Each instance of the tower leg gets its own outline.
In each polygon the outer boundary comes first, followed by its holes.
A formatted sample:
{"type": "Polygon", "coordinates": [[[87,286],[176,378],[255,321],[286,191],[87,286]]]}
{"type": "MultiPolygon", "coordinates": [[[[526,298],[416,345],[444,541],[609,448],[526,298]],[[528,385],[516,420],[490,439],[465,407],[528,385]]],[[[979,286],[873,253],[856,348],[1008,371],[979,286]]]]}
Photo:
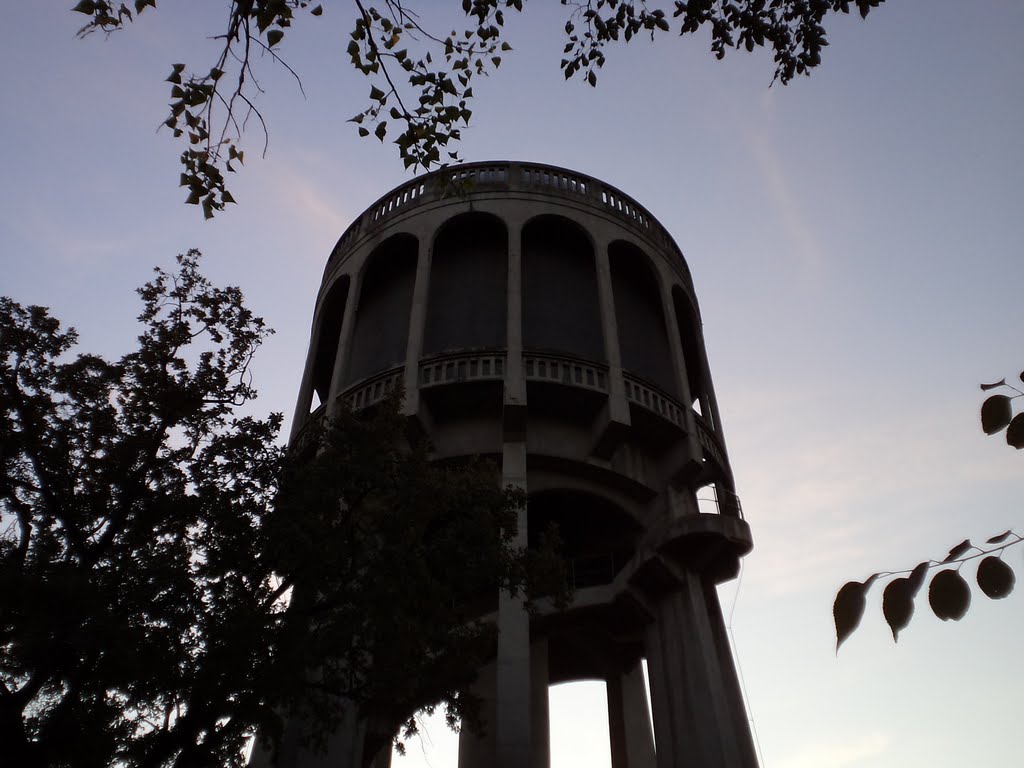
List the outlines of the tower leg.
{"type": "Polygon", "coordinates": [[[657,768],[753,768],[757,766],[746,717],[737,717],[737,703],[743,708],[723,629],[715,631],[712,624],[721,624],[721,615],[717,608],[717,593],[706,593],[699,575],[686,571],[681,591],[665,596],[658,605],[656,621],[648,630],[646,639],[657,751],[657,768]]]}
{"type": "MultiPolygon", "coordinates": [[[[497,743],[496,760],[489,765],[499,768],[522,768],[531,764],[531,686],[530,619],[521,594],[515,597],[503,591],[499,597],[498,621],[496,729],[497,743]]],[[[509,441],[503,444],[502,483],[526,490],[526,443],[509,441]]],[[[513,545],[525,547],[527,543],[527,510],[523,508],[519,510],[518,533],[513,545]]]]}
{"type": "Polygon", "coordinates": [[[472,689],[473,693],[481,699],[480,724],[481,728],[479,732],[475,732],[466,727],[461,730],[459,737],[458,768],[487,768],[495,764],[496,748],[495,714],[496,700],[496,664],[493,662],[480,669],[472,689]]]}
{"type": "Polygon", "coordinates": [[[608,703],[609,735],[613,768],[656,768],[656,756],[650,714],[644,685],[642,664],[638,661],[632,669],[624,673],[612,675],[606,681],[608,703]]]}
{"type": "Polygon", "coordinates": [[[531,741],[531,757],[530,768],[550,768],[549,678],[548,649],[547,639],[534,642],[531,646],[531,741]]]}
{"type": "Polygon", "coordinates": [[[323,750],[304,744],[304,729],[307,725],[294,718],[287,723],[276,755],[271,755],[261,749],[257,743],[249,763],[250,768],[318,768],[357,767],[362,765],[365,722],[358,719],[355,708],[349,704],[345,709],[342,719],[338,726],[327,738],[323,750]]]}

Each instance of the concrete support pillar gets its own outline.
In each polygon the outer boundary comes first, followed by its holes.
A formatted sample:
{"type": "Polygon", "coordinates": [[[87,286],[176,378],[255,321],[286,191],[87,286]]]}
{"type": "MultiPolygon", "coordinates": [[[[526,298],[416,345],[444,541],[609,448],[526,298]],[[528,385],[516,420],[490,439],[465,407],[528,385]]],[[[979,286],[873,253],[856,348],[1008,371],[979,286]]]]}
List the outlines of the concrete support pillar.
{"type": "Polygon", "coordinates": [[[638,660],[633,668],[623,673],[610,675],[606,680],[609,726],[609,736],[612,768],[656,768],[656,754],[649,708],[646,695],[642,665],[638,660]]]}
{"type": "Polygon", "coordinates": [[[658,768],[756,768],[752,747],[745,747],[750,738],[745,718],[736,723],[730,699],[732,683],[721,667],[722,650],[715,645],[723,639],[712,630],[712,622],[700,577],[692,572],[684,572],[682,589],[663,598],[656,607],[657,618],[647,633],[646,641],[656,740],[658,768]]]}
{"type": "Polygon", "coordinates": [[[711,423],[724,449],[725,444],[724,433],[722,429],[722,423],[716,396],[714,391],[703,333],[703,324],[699,317],[695,317],[695,321],[701,324],[695,335],[698,343],[701,369],[701,376],[704,383],[704,396],[701,405],[705,418],[711,423]]]}
{"type": "MultiPolygon", "coordinates": [[[[305,730],[309,725],[295,718],[287,723],[276,755],[272,755],[260,749],[258,743],[250,759],[249,768],[358,768],[362,765],[365,722],[358,719],[355,707],[347,706],[336,729],[327,737],[322,749],[307,743],[305,730]]],[[[375,763],[374,768],[387,768],[386,764],[378,767],[375,763]]]]}
{"type": "Polygon", "coordinates": [[[391,768],[392,762],[392,752],[393,754],[392,744],[389,742],[385,747],[381,748],[371,763],[369,768],[391,768]]]}
{"type": "MultiPolygon", "coordinates": [[[[497,740],[497,759],[491,764],[500,768],[523,768],[531,763],[531,666],[529,616],[523,604],[523,595],[513,597],[504,591],[499,597],[498,620],[496,732],[497,740]]],[[[505,442],[503,449],[502,482],[526,490],[526,445],[522,442],[505,442]]],[[[512,547],[525,547],[527,542],[527,513],[523,508],[519,514],[518,535],[512,547]]]]}
{"type": "Polygon", "coordinates": [[[419,238],[418,245],[417,264],[410,312],[404,375],[405,397],[403,411],[407,416],[417,412],[419,395],[418,384],[418,371],[419,361],[422,355],[422,349],[427,310],[433,234],[429,237],[419,238]]]}
{"type": "Polygon", "coordinates": [[[741,766],[757,766],[758,762],[755,746],[750,726],[750,721],[744,701],[740,681],[720,603],[715,585],[711,583],[704,583],[705,601],[708,608],[711,631],[715,638],[715,647],[718,653],[719,665],[723,679],[723,684],[730,714],[730,722],[735,730],[733,738],[741,754],[741,766]]]}
{"type": "Polygon", "coordinates": [[[628,403],[626,399],[611,274],[607,242],[596,242],[595,247],[595,265],[597,278],[600,310],[606,357],[608,364],[608,400],[594,436],[593,454],[606,459],[611,457],[631,423],[628,403]]]}
{"type": "Polygon", "coordinates": [[[495,756],[497,752],[496,727],[497,664],[493,662],[479,670],[472,692],[481,699],[480,730],[476,732],[464,726],[459,735],[458,768],[486,768],[495,764],[495,756]]]}
{"type": "Polygon", "coordinates": [[[546,638],[535,642],[531,646],[531,757],[530,768],[550,768],[549,664],[548,659],[548,644],[546,638]]]}
{"type": "Polygon", "coordinates": [[[317,352],[320,342],[320,328],[316,321],[316,313],[314,313],[314,324],[311,330],[311,339],[308,349],[300,385],[298,398],[291,425],[289,436],[289,444],[293,441],[308,421],[311,410],[313,391],[313,374],[317,352]]]}
{"type": "Polygon", "coordinates": [[[595,258],[602,326],[605,344],[605,350],[609,368],[609,405],[612,419],[629,423],[628,405],[626,401],[614,299],[614,293],[607,247],[607,243],[598,243],[596,247],[595,258]]]}
{"type": "Polygon", "coordinates": [[[326,406],[326,414],[328,418],[334,415],[337,410],[336,399],[343,388],[342,375],[346,367],[348,351],[354,331],[355,320],[360,299],[364,273],[364,269],[352,277],[350,296],[346,304],[331,380],[330,389],[326,406]]]}
{"type": "Polygon", "coordinates": [[[522,257],[521,253],[522,229],[521,222],[513,219],[506,220],[508,242],[507,247],[507,329],[504,400],[505,410],[522,411],[526,404],[526,390],[523,366],[522,317],[522,257]]]}
{"type": "MultiPolygon", "coordinates": [[[[696,417],[692,407],[693,395],[690,390],[686,361],[672,294],[671,280],[666,280],[665,275],[659,274],[659,280],[661,297],[670,352],[672,357],[677,390],[684,406],[684,414],[686,433],[686,452],[690,458],[683,470],[684,473],[695,472],[701,466],[703,451],[697,432],[696,417]]],[[[700,364],[706,369],[706,363],[702,360],[700,364]]],[[[710,377],[705,377],[704,381],[710,381],[710,377]]]]}

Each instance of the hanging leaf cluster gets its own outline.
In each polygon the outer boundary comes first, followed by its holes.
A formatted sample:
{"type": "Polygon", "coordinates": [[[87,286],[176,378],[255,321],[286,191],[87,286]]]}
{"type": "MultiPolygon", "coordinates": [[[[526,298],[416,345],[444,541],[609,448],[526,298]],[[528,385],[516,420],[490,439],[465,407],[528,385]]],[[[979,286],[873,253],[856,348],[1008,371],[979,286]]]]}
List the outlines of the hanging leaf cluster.
{"type": "MultiPolygon", "coordinates": [[[[986,434],[993,435],[1005,430],[1005,437],[1007,444],[1019,450],[1024,448],[1024,411],[1013,414],[1013,400],[1024,396],[1024,391],[1008,383],[1005,378],[997,382],[980,385],[982,391],[1003,390],[997,394],[990,395],[983,403],[981,409],[981,420],[982,428],[986,434]],[[1014,394],[1006,394],[1007,391],[1014,394]]],[[[1024,383],[1024,370],[1019,375],[1020,382],[1024,383]]]]}
{"type": "Polygon", "coordinates": [[[1015,584],[1014,569],[1002,558],[1007,548],[1024,541],[1023,537],[1009,530],[985,541],[988,548],[979,547],[966,540],[953,547],[941,561],[924,561],[910,570],[872,574],[862,582],[850,581],[839,590],[833,608],[838,648],[858,627],[866,610],[867,594],[876,581],[888,581],[882,594],[882,612],[895,641],[914,615],[915,599],[924,587],[929,571],[935,570],[927,589],[927,601],[934,614],[941,619],[958,621],[966,615],[971,603],[971,587],[962,572],[965,563],[980,558],[974,579],[983,594],[992,599],[1003,599],[1011,593],[1015,584]]]}
{"type": "MultiPolygon", "coordinates": [[[[523,11],[525,0],[457,0],[467,20],[463,28],[440,33],[428,21],[437,1],[381,0],[373,4],[350,0],[355,19],[346,50],[352,65],[371,82],[366,105],[351,119],[361,137],[391,138],[405,167],[428,169],[461,160],[451,145],[459,141],[472,116],[473,80],[496,70],[512,47],[505,37],[505,13],[523,11]]],[[[224,175],[243,163],[242,137],[250,118],[261,126],[265,154],[268,140],[267,125],[255,99],[262,92],[256,73],[257,56],[287,68],[302,88],[300,79],[279,54],[300,10],[318,18],[325,9],[309,0],[219,0],[227,6],[227,27],[207,35],[222,45],[212,66],[194,69],[176,63],[167,81],[171,84],[169,114],[163,124],[188,145],[181,155],[181,185],[189,190],[185,202],[199,206],[208,219],[234,201],[224,175]]],[[[586,84],[596,86],[608,45],[676,30],[680,36],[710,28],[712,53],[721,60],[729,49],[769,48],[774,54],[775,79],[784,84],[817,66],[828,43],[824,23],[828,14],[849,13],[853,5],[863,18],[884,0],[695,0],[658,3],[615,0],[560,0],[568,10],[561,70],[566,80],[578,74],[586,84]]],[[[90,18],[79,34],[120,30],[148,9],[156,7],[156,0],[134,0],[131,7],[110,0],[82,0],[71,9],[90,18]]]]}

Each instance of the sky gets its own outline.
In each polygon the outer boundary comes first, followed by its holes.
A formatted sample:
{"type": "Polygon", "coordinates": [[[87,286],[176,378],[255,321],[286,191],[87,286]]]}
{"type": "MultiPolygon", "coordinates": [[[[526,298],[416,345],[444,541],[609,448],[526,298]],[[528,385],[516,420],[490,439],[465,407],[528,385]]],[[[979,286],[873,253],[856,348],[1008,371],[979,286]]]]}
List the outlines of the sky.
{"type": "MultiPolygon", "coordinates": [[[[894,645],[874,593],[861,628],[836,655],[830,605],[843,582],[941,557],[965,536],[979,542],[1010,527],[1023,530],[1024,456],[979,430],[980,382],[1015,376],[1024,366],[1024,230],[1024,46],[1024,5],[1014,0],[891,0],[868,16],[832,18],[822,66],[785,87],[773,85],[770,55],[734,53],[716,62],[704,34],[614,47],[596,89],[561,78],[563,7],[536,0],[506,25],[513,50],[495,75],[475,85],[474,117],[459,151],[467,160],[527,160],[569,167],[615,185],[647,207],[676,238],[693,273],[729,454],[755,545],[739,580],[721,587],[764,768],[939,768],[1017,764],[1024,685],[1019,638],[1024,628],[1022,590],[996,603],[975,590],[972,608],[961,622],[942,623],[919,598],[916,616],[894,645]]],[[[407,177],[393,145],[358,139],[349,118],[362,109],[370,85],[351,69],[343,50],[353,14],[349,3],[327,4],[323,18],[300,18],[280,49],[302,79],[305,97],[282,69],[261,63],[262,107],[270,127],[269,147],[261,160],[259,133],[249,133],[245,168],[231,188],[240,204],[207,223],[177,187],[179,148],[165,129],[166,77],[175,61],[212,65],[222,3],[163,3],[124,33],[76,40],[82,20],[64,0],[5,6],[6,44],[0,48],[4,185],[0,185],[0,292],[24,303],[43,304],[81,332],[81,349],[116,356],[129,350],[138,331],[135,288],[190,247],[202,249],[209,278],[242,287],[251,307],[278,330],[253,363],[261,410],[291,414],[304,361],[315,294],[330,250],[351,219],[407,177]]],[[[607,767],[606,717],[600,683],[552,688],[552,767],[607,767]]],[[[454,768],[454,737],[438,722],[395,766],[454,768]]],[[[460,4],[418,0],[426,21],[460,4]]],[[[1010,550],[1008,561],[1023,575],[1022,551],[1010,550]]]]}

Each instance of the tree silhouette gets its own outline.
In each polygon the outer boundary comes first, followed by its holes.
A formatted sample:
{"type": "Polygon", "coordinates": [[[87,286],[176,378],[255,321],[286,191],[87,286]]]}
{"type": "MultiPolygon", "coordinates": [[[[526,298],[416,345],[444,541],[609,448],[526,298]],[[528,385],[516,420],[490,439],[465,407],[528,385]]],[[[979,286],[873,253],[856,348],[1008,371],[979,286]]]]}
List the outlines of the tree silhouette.
{"type": "Polygon", "coordinates": [[[215,288],[198,272],[199,252],[189,251],[173,274],[161,271],[139,291],[143,305],[138,347],[114,363],[90,354],[69,355],[77,339],[44,309],[0,298],[0,728],[5,764],[21,766],[240,766],[243,747],[257,731],[271,747],[280,737],[285,716],[301,712],[314,745],[352,708],[376,726],[385,745],[415,709],[444,705],[451,720],[473,721],[476,702],[461,693],[478,661],[491,652],[495,629],[478,618],[474,600],[503,588],[514,594],[546,567],[548,591],[565,583],[557,561],[511,548],[522,494],[500,487],[498,471],[484,462],[442,466],[428,461],[427,446],[407,436],[397,392],[378,407],[312,425],[288,455],[277,443],[281,415],[258,419],[237,411],[256,396],[249,377],[249,361],[270,329],[246,308],[238,288],[215,288]]]}

